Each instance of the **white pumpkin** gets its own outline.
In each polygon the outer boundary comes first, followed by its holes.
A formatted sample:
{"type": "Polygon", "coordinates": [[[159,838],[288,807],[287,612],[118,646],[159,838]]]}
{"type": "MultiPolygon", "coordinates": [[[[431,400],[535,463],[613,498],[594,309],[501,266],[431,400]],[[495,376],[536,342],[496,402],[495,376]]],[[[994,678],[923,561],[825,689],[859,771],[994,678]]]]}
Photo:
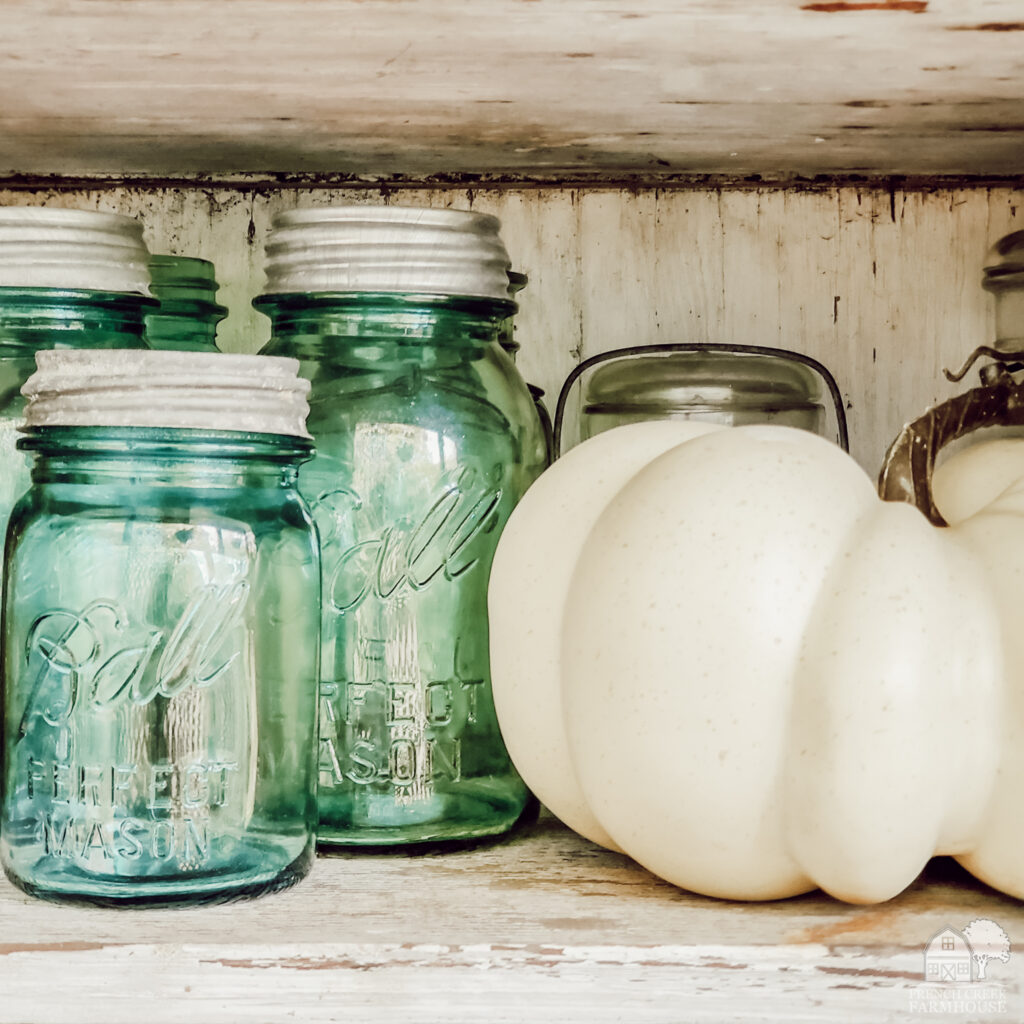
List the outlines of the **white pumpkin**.
{"type": "MultiPolygon", "coordinates": [[[[549,809],[587,837],[628,854],[668,881],[698,892],[741,900],[784,897],[819,887],[850,902],[880,902],[902,891],[935,853],[955,854],[974,873],[999,889],[1024,898],[1024,819],[1016,805],[1024,792],[1024,632],[1014,620],[1024,585],[1024,488],[1006,459],[997,498],[949,529],[938,529],[911,505],[881,501],[866,474],[841,450],[810,433],[770,426],[717,429],[670,423],[643,423],[600,434],[562,457],[529,491],[506,526],[494,560],[489,597],[493,690],[503,735],[519,771],[549,809]]],[[[942,468],[944,500],[967,505],[975,457],[965,453],[942,468]]]]}

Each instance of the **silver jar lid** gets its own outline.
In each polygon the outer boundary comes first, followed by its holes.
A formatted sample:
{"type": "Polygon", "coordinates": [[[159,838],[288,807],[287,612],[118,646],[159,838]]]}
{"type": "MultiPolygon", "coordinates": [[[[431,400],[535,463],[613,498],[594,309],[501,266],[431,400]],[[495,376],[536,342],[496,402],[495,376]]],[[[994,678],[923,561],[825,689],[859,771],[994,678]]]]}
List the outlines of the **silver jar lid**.
{"type": "Polygon", "coordinates": [[[116,214],[86,210],[15,206],[0,208],[0,287],[66,289],[150,295],[149,254],[142,237],[143,228],[139,220],[116,214]]]}
{"type": "Polygon", "coordinates": [[[783,356],[707,351],[696,351],[638,356],[613,360],[594,370],[586,390],[584,411],[589,414],[646,411],[654,413],[681,412],[698,408],[757,409],[793,409],[815,406],[821,398],[821,385],[817,376],[808,366],[783,356]]]}
{"type": "Polygon", "coordinates": [[[361,205],[298,209],[275,216],[266,246],[266,294],[332,292],[396,293],[476,297],[508,300],[510,259],[499,235],[500,221],[494,216],[461,210],[361,205]]]}
{"type": "Polygon", "coordinates": [[[26,398],[25,427],[82,426],[181,428],[275,434],[309,438],[307,427],[309,381],[298,377],[299,362],[292,358],[171,350],[40,350],[36,355],[37,369],[21,389],[26,398]]]}

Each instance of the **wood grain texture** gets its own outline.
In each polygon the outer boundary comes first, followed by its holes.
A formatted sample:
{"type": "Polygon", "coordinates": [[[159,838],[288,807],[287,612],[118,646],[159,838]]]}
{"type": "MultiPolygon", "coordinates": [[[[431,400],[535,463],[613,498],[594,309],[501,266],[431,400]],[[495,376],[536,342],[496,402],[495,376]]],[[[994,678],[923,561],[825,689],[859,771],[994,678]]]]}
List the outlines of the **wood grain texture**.
{"type": "Polygon", "coordinates": [[[871,475],[877,472],[889,441],[928,405],[969,387],[945,382],[942,367],[959,367],[968,352],[993,338],[992,301],[979,284],[987,250],[1003,234],[1024,227],[1024,190],[1005,188],[905,191],[878,188],[780,189],[406,189],[400,190],[287,188],[271,191],[221,188],[0,190],[0,204],[35,203],[109,209],[142,217],[151,250],[204,256],[215,261],[230,316],[221,329],[222,348],[255,352],[268,336],[268,321],[249,306],[262,284],[262,246],[274,212],[299,205],[352,202],[450,206],[493,211],[503,219],[503,235],[515,265],[530,275],[517,325],[523,373],[546,390],[551,409],[563,378],[584,357],[625,345],[683,341],[759,344],[795,349],[821,360],[836,375],[848,409],[853,454],[871,475]]]}
{"type": "MultiPolygon", "coordinates": [[[[873,908],[849,907],[816,893],[775,904],[738,904],[694,896],[658,881],[626,858],[597,848],[544,816],[505,841],[447,853],[342,856],[318,861],[310,878],[293,890],[257,901],[207,909],[116,911],[34,902],[0,881],[0,1020],[96,1024],[244,1021],[573,1021],[886,1020],[929,1019],[910,1014],[913,1000],[923,999],[923,946],[939,930],[985,916],[1002,925],[1015,945],[1024,941],[1024,912],[1019,903],[987,890],[948,860],[935,860],[921,880],[892,902],[873,908]]],[[[1017,1020],[1024,1014],[1024,955],[1014,952],[1008,964],[991,963],[988,983],[975,983],[971,991],[996,993],[1005,1009],[973,1013],[971,1020],[1017,1020]]]]}
{"type": "Polygon", "coordinates": [[[88,4],[8,2],[0,42],[0,173],[174,175],[299,172],[420,179],[459,172],[582,180],[620,175],[654,179],[668,175],[959,174],[1020,175],[1024,112],[1020,91],[1024,18],[1016,0],[920,0],[878,3],[802,3],[798,0],[692,0],[669,4],[648,0],[491,0],[483,7],[455,0],[176,0],[172,10],[161,0],[91,0],[88,4]]]}

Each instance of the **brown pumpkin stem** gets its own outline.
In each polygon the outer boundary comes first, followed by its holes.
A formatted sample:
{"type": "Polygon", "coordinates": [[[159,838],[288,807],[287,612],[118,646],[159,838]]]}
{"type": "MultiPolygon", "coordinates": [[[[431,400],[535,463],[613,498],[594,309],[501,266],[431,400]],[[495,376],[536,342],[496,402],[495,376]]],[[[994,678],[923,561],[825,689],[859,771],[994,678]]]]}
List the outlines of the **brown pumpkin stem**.
{"type": "Polygon", "coordinates": [[[947,526],[932,497],[932,477],[937,455],[946,445],[978,429],[993,426],[1024,425],[1024,384],[1017,385],[1008,374],[1003,374],[997,383],[973,389],[930,409],[919,418],[906,425],[889,448],[880,474],[878,488],[880,496],[886,501],[904,501],[915,505],[935,526],[947,526]]]}

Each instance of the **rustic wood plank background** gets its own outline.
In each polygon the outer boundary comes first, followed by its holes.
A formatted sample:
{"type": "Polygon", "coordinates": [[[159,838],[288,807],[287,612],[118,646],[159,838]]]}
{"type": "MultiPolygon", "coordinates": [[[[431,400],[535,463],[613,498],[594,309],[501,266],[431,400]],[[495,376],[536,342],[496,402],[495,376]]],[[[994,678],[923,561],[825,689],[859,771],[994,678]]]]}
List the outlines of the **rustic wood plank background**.
{"type": "Polygon", "coordinates": [[[515,265],[530,275],[517,326],[523,373],[547,391],[552,408],[561,381],[581,358],[624,345],[684,341],[760,344],[796,349],[823,361],[840,382],[850,420],[853,456],[873,475],[897,429],[931,403],[966,387],[945,382],[942,367],[959,367],[970,350],[993,339],[992,299],[979,285],[986,252],[1001,235],[1024,226],[1024,189],[976,187],[963,189],[836,188],[806,189],[437,189],[231,188],[0,189],[0,204],[35,203],[116,210],[143,218],[151,250],[203,256],[215,262],[230,317],[222,327],[221,346],[232,351],[256,351],[268,336],[268,322],[249,307],[262,284],[262,246],[273,213],[298,205],[351,202],[455,206],[497,213],[515,265]]]}

